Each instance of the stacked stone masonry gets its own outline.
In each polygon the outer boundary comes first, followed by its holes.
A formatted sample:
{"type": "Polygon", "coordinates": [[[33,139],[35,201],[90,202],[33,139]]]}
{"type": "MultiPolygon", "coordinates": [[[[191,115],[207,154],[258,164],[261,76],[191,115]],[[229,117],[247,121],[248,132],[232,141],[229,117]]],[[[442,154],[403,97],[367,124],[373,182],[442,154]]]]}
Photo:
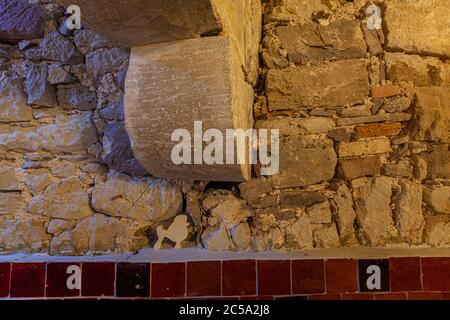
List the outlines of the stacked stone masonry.
{"type": "MultiPolygon", "coordinates": [[[[259,80],[251,81],[247,71],[247,85],[253,84],[255,128],[280,129],[280,173],[273,177],[259,177],[254,169],[253,180],[239,184],[198,181],[167,180],[152,176],[143,168],[133,154],[125,126],[124,104],[125,82],[130,56],[130,48],[116,46],[88,28],[72,31],[65,29],[64,7],[51,1],[19,0],[0,4],[0,253],[35,252],[57,255],[78,255],[134,252],[155,245],[157,226],[167,227],[178,214],[189,216],[189,235],[181,246],[205,248],[209,250],[262,251],[297,251],[302,249],[359,246],[382,247],[450,247],[450,38],[446,27],[450,14],[446,1],[392,0],[379,2],[383,16],[383,30],[367,30],[366,1],[270,0],[262,2],[262,42],[253,44],[253,50],[260,50],[259,80]],[[11,18],[10,12],[20,12],[19,18],[11,18]]],[[[162,248],[173,248],[175,244],[166,239],[162,248]]]]}

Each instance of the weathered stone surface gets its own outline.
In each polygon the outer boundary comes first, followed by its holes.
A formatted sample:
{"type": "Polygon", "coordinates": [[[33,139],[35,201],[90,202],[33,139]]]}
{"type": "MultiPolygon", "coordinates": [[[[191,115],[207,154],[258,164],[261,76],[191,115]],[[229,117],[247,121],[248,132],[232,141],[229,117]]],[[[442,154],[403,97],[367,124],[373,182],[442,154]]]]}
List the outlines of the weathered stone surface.
{"type": "Polygon", "coordinates": [[[242,222],[246,222],[248,218],[252,216],[252,212],[247,207],[243,201],[235,196],[232,192],[224,190],[215,190],[206,194],[202,202],[202,206],[204,209],[209,211],[210,216],[217,219],[229,230],[237,226],[242,222]]]}
{"type": "Polygon", "coordinates": [[[335,127],[335,123],[332,119],[323,117],[311,117],[309,118],[292,118],[274,119],[257,121],[255,124],[255,128],[258,129],[279,130],[280,135],[291,135],[314,134],[325,133],[331,130],[335,127]]]}
{"type": "Polygon", "coordinates": [[[32,109],[26,104],[26,98],[23,92],[23,86],[21,80],[12,78],[8,76],[5,71],[0,74],[0,122],[29,121],[33,119],[32,113],[32,109]]]}
{"type": "Polygon", "coordinates": [[[0,164],[0,191],[16,191],[20,190],[20,185],[19,176],[16,168],[11,166],[5,165],[0,164]]]}
{"type": "Polygon", "coordinates": [[[71,229],[75,226],[77,222],[75,221],[71,221],[60,219],[52,219],[49,223],[47,228],[47,232],[54,235],[58,235],[64,231],[71,229]]]}
{"type": "Polygon", "coordinates": [[[0,192],[0,216],[5,215],[9,215],[14,216],[17,212],[20,207],[23,206],[23,202],[24,200],[20,192],[0,192]]]}
{"type": "Polygon", "coordinates": [[[124,69],[127,65],[130,53],[128,49],[120,48],[105,48],[103,49],[99,49],[90,53],[86,57],[86,68],[89,73],[94,74],[94,73],[99,74],[112,73],[124,69]]]}
{"type": "Polygon", "coordinates": [[[376,114],[376,115],[361,117],[345,118],[341,118],[337,120],[337,126],[348,126],[352,125],[368,123],[385,122],[405,122],[411,120],[411,114],[407,113],[389,114],[380,114],[376,114]]]}
{"type": "Polygon", "coordinates": [[[46,169],[35,169],[27,171],[28,174],[26,178],[26,185],[28,189],[35,196],[40,194],[49,186],[57,182],[57,179],[51,175],[49,170],[45,168],[46,169]]]}
{"type": "Polygon", "coordinates": [[[43,194],[32,199],[28,205],[27,210],[29,213],[67,220],[78,220],[94,214],[89,204],[89,197],[86,186],[76,177],[63,180],[48,187],[43,194]]]}
{"type": "Polygon", "coordinates": [[[66,153],[86,151],[88,147],[98,141],[97,133],[94,125],[91,120],[91,112],[83,112],[83,113],[68,115],[58,115],[53,124],[42,127],[39,131],[46,139],[47,143],[46,148],[53,153],[66,153]]]}
{"type": "Polygon", "coordinates": [[[400,187],[400,193],[396,201],[395,208],[395,219],[397,228],[403,240],[411,244],[418,244],[422,243],[423,232],[425,224],[424,217],[422,211],[422,188],[420,184],[401,179],[399,183],[400,187]]]}
{"type": "Polygon", "coordinates": [[[228,235],[226,228],[223,224],[219,224],[214,227],[208,227],[202,234],[202,242],[204,246],[207,250],[214,251],[226,251],[232,249],[233,245],[228,235]]]}
{"type": "Polygon", "coordinates": [[[388,30],[387,37],[387,46],[391,49],[413,53],[429,54],[450,56],[450,30],[446,28],[440,29],[438,33],[436,28],[422,26],[443,26],[447,24],[450,11],[446,0],[437,0],[424,3],[419,0],[393,0],[386,3],[385,17],[384,18],[388,30]]]}
{"type": "Polygon", "coordinates": [[[0,4],[0,41],[7,42],[11,42],[15,43],[21,40],[33,39],[42,37],[44,32],[45,24],[45,16],[41,9],[37,5],[28,3],[30,1],[22,0],[17,0],[13,1],[2,1],[0,4]]]}
{"type": "Polygon", "coordinates": [[[109,122],[104,129],[103,144],[103,151],[102,158],[109,168],[117,171],[135,176],[143,176],[148,175],[146,171],[140,164],[134,155],[131,148],[130,141],[123,122],[109,122]]]}
{"type": "Polygon", "coordinates": [[[91,30],[76,30],[74,33],[74,41],[78,49],[82,52],[86,54],[90,51],[110,46],[110,43],[105,39],[91,30]]]}
{"type": "Polygon", "coordinates": [[[28,128],[8,126],[9,125],[0,125],[0,144],[4,150],[10,151],[21,152],[32,152],[38,150],[42,146],[44,142],[41,136],[36,132],[36,128],[32,127],[28,128]]]}
{"type": "Polygon", "coordinates": [[[332,224],[331,226],[324,226],[316,227],[313,232],[314,243],[316,248],[336,248],[340,247],[340,241],[336,225],[332,224]]]}
{"type": "Polygon", "coordinates": [[[361,230],[369,245],[374,246],[383,245],[393,237],[397,235],[397,231],[394,227],[390,205],[392,193],[392,187],[393,183],[391,179],[386,177],[380,177],[371,179],[363,178],[352,181],[353,196],[355,203],[356,214],[361,230]]]}
{"type": "Polygon", "coordinates": [[[337,163],[337,158],[333,141],[327,138],[292,136],[285,139],[281,139],[280,146],[280,170],[278,175],[272,176],[269,179],[275,187],[280,188],[312,185],[321,182],[331,180],[334,176],[337,163]]]}
{"type": "Polygon", "coordinates": [[[23,216],[25,217],[16,217],[12,219],[0,219],[0,250],[5,253],[26,252],[32,253],[33,252],[45,252],[48,248],[51,236],[46,233],[45,226],[46,220],[41,217],[23,216]]]}
{"type": "Polygon", "coordinates": [[[431,215],[426,217],[426,225],[424,235],[424,239],[429,246],[438,247],[450,247],[450,218],[446,215],[431,215]]]}
{"type": "Polygon", "coordinates": [[[363,105],[359,105],[361,106],[357,106],[343,109],[340,113],[340,116],[343,117],[358,117],[371,116],[372,114],[371,108],[369,106],[363,105]]]}
{"type": "Polygon", "coordinates": [[[399,135],[402,129],[402,125],[399,123],[384,123],[382,124],[370,124],[358,126],[355,129],[355,135],[357,139],[376,137],[380,137],[387,136],[385,137],[395,136],[399,135]]]}
{"type": "Polygon", "coordinates": [[[127,175],[118,174],[113,172],[106,176],[97,176],[92,194],[92,205],[95,210],[116,217],[123,217],[145,222],[151,224],[173,218],[181,211],[182,205],[182,195],[180,189],[161,179],[143,178],[133,178],[127,175]]]}
{"type": "Polygon", "coordinates": [[[54,107],[58,105],[56,98],[56,92],[55,87],[47,82],[48,68],[48,64],[34,64],[29,67],[26,78],[26,86],[25,90],[28,97],[26,102],[31,105],[35,105],[49,107],[54,107]]]}
{"type": "Polygon", "coordinates": [[[402,160],[397,163],[387,163],[383,165],[382,170],[382,174],[386,176],[401,178],[401,177],[408,178],[412,177],[413,172],[413,168],[409,161],[405,160],[402,160]]]}
{"type": "Polygon", "coordinates": [[[402,94],[401,88],[396,85],[389,84],[387,85],[380,86],[376,87],[373,87],[371,91],[371,96],[374,98],[386,98],[391,97],[402,94]]]}
{"type": "Polygon", "coordinates": [[[362,31],[368,47],[369,51],[372,56],[377,56],[384,52],[383,47],[384,41],[385,43],[385,38],[383,30],[369,29],[368,28],[367,23],[363,22],[361,26],[362,31]]]}
{"type": "Polygon", "coordinates": [[[389,138],[383,137],[378,137],[380,138],[368,139],[360,139],[359,141],[347,143],[340,143],[338,147],[338,151],[339,157],[353,157],[367,155],[372,155],[379,154],[388,153],[392,151],[389,138]]]}
{"type": "Polygon", "coordinates": [[[450,65],[441,61],[440,59],[433,57],[422,56],[399,53],[393,53],[385,52],[386,70],[386,75],[387,79],[395,82],[404,81],[411,81],[416,86],[441,86],[450,87],[450,65]]]}
{"type": "Polygon", "coordinates": [[[84,87],[80,85],[63,85],[58,87],[58,100],[61,107],[65,109],[71,109],[90,110],[96,108],[97,102],[96,92],[92,91],[88,88],[84,87]]]}
{"type": "Polygon", "coordinates": [[[265,20],[269,22],[276,21],[283,21],[301,22],[309,20],[315,12],[326,10],[329,8],[325,2],[321,0],[286,0],[282,1],[274,0],[270,0],[266,5],[265,20]]]}
{"type": "Polygon", "coordinates": [[[102,214],[96,214],[82,220],[73,230],[66,231],[59,235],[54,237],[50,244],[50,254],[55,255],[77,255],[115,253],[125,253],[137,251],[144,246],[148,246],[148,242],[140,225],[133,223],[127,219],[120,219],[112,217],[108,217],[102,214]]]}
{"type": "Polygon", "coordinates": [[[242,223],[230,230],[231,239],[236,249],[241,250],[246,250],[250,247],[252,239],[251,229],[247,223],[242,223]]]}
{"type": "Polygon", "coordinates": [[[308,249],[313,248],[314,244],[312,229],[308,216],[306,214],[302,214],[294,223],[286,228],[286,245],[288,248],[297,250],[304,249],[308,249]]]}
{"type": "Polygon", "coordinates": [[[449,145],[441,145],[433,148],[432,151],[424,156],[426,160],[427,164],[427,178],[432,179],[442,178],[443,179],[450,179],[450,152],[449,145]]]}
{"type": "Polygon", "coordinates": [[[263,195],[271,192],[272,191],[272,187],[267,179],[263,178],[259,178],[261,179],[254,179],[250,181],[242,183],[239,185],[239,189],[241,194],[241,197],[248,201],[252,201],[263,195]]]}
{"type": "Polygon", "coordinates": [[[304,64],[311,61],[322,61],[334,59],[356,59],[364,57],[367,48],[360,26],[359,20],[351,20],[343,19],[332,22],[327,25],[323,25],[313,22],[297,26],[283,26],[277,27],[275,33],[281,41],[281,47],[287,51],[289,61],[295,64],[304,64]]]}
{"type": "Polygon", "coordinates": [[[381,169],[381,159],[377,156],[372,157],[367,157],[363,158],[339,160],[339,165],[337,170],[338,176],[346,179],[350,181],[357,178],[368,176],[379,176],[381,169]]]}
{"type": "Polygon", "coordinates": [[[48,74],[47,81],[51,84],[53,85],[58,84],[65,84],[70,83],[75,81],[75,77],[70,74],[66,69],[61,66],[53,64],[48,66],[48,74]]]}
{"type": "Polygon", "coordinates": [[[310,220],[312,224],[327,224],[331,223],[332,215],[331,211],[330,204],[328,201],[324,201],[312,205],[306,208],[310,220]]]}
{"type": "Polygon", "coordinates": [[[325,196],[317,192],[305,191],[287,191],[282,193],[281,198],[281,206],[284,208],[292,208],[305,207],[310,206],[314,204],[323,202],[327,200],[325,196]]]}
{"type": "Polygon", "coordinates": [[[39,47],[30,49],[26,51],[26,57],[31,60],[45,60],[64,63],[65,64],[75,64],[83,62],[83,57],[71,41],[63,37],[58,31],[53,31],[48,33],[44,39],[40,42],[39,47]]]}
{"type": "Polygon", "coordinates": [[[272,69],[268,71],[266,83],[266,93],[269,98],[269,110],[298,109],[325,107],[334,108],[341,106],[352,105],[362,103],[369,93],[369,81],[366,63],[362,60],[348,60],[344,61],[337,61],[318,66],[305,66],[280,70],[272,69]],[[346,77],[342,77],[344,73],[346,77]]]}
{"type": "Polygon", "coordinates": [[[410,98],[406,97],[397,97],[387,101],[383,107],[384,110],[389,113],[398,113],[406,111],[410,108],[412,102],[410,98]]]}
{"type": "Polygon", "coordinates": [[[332,186],[336,193],[333,199],[335,204],[336,218],[336,222],[340,237],[343,244],[352,245],[357,244],[355,233],[354,226],[356,215],[354,208],[353,196],[348,186],[344,183],[337,183],[332,186]]]}
{"type": "Polygon", "coordinates": [[[412,126],[412,134],[414,139],[429,141],[438,141],[448,143],[450,142],[450,88],[434,87],[419,87],[415,89],[416,99],[414,109],[415,122],[412,126]]]}
{"type": "Polygon", "coordinates": [[[23,58],[23,54],[19,49],[17,46],[5,44],[0,44],[0,58],[11,59],[19,59],[23,58]]]}
{"type": "Polygon", "coordinates": [[[331,131],[327,133],[327,136],[332,139],[336,142],[350,142],[351,140],[352,131],[347,129],[348,128],[336,128],[338,129],[331,130],[331,131]]]}
{"type": "Polygon", "coordinates": [[[450,186],[441,186],[443,187],[432,188],[428,188],[424,189],[424,200],[432,209],[438,213],[446,214],[450,214],[450,186]]]}
{"type": "Polygon", "coordinates": [[[144,168],[152,174],[166,178],[183,178],[193,180],[220,181],[244,181],[250,179],[250,166],[247,159],[244,164],[208,164],[201,160],[201,165],[195,165],[192,155],[182,153],[190,164],[177,165],[172,162],[172,149],[182,141],[190,146],[191,142],[184,141],[184,137],[177,137],[178,141],[172,142],[172,134],[176,129],[183,128],[193,136],[194,122],[202,120],[203,131],[212,128],[217,129],[225,135],[225,129],[248,129],[252,127],[252,110],[254,95],[251,85],[246,84],[233,43],[228,37],[208,37],[198,39],[181,41],[132,49],[130,65],[127,76],[125,98],[126,126],[134,153],[144,168]],[[180,68],[185,71],[179,73],[180,68]]]}

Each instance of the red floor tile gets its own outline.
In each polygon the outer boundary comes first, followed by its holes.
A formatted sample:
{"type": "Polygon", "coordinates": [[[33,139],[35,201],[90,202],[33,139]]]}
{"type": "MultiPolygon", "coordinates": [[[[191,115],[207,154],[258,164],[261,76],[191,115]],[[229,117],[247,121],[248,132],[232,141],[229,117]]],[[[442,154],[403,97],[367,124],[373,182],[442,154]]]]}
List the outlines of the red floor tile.
{"type": "Polygon", "coordinates": [[[150,264],[144,263],[117,263],[116,280],[116,297],[150,297],[150,264]]]}
{"type": "Polygon", "coordinates": [[[204,261],[202,262],[187,262],[187,295],[191,297],[200,296],[221,296],[221,261],[204,261]]]}
{"type": "Polygon", "coordinates": [[[442,300],[442,293],[438,292],[409,292],[408,295],[408,300],[442,300]]]}
{"type": "Polygon", "coordinates": [[[46,263],[12,263],[11,280],[11,288],[10,297],[22,297],[24,298],[29,297],[44,297],[45,289],[45,281],[46,263]]]}
{"type": "Polygon", "coordinates": [[[258,275],[258,295],[286,295],[291,294],[291,270],[290,261],[277,260],[273,260],[269,261],[257,261],[258,275]]]}
{"type": "Polygon", "coordinates": [[[158,263],[152,264],[151,289],[151,298],[163,298],[182,297],[186,296],[186,263],[158,263]]]}
{"type": "Polygon", "coordinates": [[[380,293],[374,294],[375,300],[407,300],[407,293],[401,292],[403,293],[380,293]]]}
{"type": "Polygon", "coordinates": [[[104,263],[93,263],[88,262],[82,264],[82,287],[81,296],[114,296],[115,292],[115,263],[110,262],[104,263]]]}
{"type": "MultiPolygon", "coordinates": [[[[71,270],[67,270],[71,266],[77,266],[78,268],[82,267],[80,263],[47,263],[47,276],[46,297],[71,297],[80,296],[80,288],[76,289],[77,281],[73,278],[77,275],[71,270]],[[72,289],[72,286],[69,289],[68,285],[69,277],[71,286],[73,284],[75,288],[72,289]]],[[[79,273],[80,280],[81,278],[81,270],[79,273]]]]}
{"type": "Polygon", "coordinates": [[[324,260],[293,260],[292,263],[292,288],[293,294],[306,294],[321,293],[325,293],[325,285],[324,264],[324,260]]]}
{"type": "Polygon", "coordinates": [[[328,260],[325,262],[326,284],[326,293],[351,293],[357,291],[357,280],[356,261],[351,259],[347,260],[341,259],[334,260],[328,260]]]}
{"type": "Polygon", "coordinates": [[[422,291],[421,277],[420,262],[420,257],[414,257],[412,258],[391,258],[390,261],[391,290],[395,292],[396,291],[422,291]]]}
{"type": "Polygon", "coordinates": [[[340,294],[324,294],[320,295],[310,295],[308,296],[308,300],[342,300],[340,294]]]}
{"type": "Polygon", "coordinates": [[[450,291],[450,258],[421,258],[422,271],[423,279],[423,291],[450,291]]]}
{"type": "Polygon", "coordinates": [[[348,294],[342,294],[342,300],[374,300],[374,294],[370,293],[352,293],[348,294]]]}
{"type": "Polygon", "coordinates": [[[10,288],[10,279],[11,267],[11,263],[0,263],[0,298],[8,297],[9,296],[10,288]]]}
{"type": "Polygon", "coordinates": [[[232,261],[223,261],[222,266],[223,296],[230,296],[256,295],[256,261],[252,260],[236,260],[232,261]]]}

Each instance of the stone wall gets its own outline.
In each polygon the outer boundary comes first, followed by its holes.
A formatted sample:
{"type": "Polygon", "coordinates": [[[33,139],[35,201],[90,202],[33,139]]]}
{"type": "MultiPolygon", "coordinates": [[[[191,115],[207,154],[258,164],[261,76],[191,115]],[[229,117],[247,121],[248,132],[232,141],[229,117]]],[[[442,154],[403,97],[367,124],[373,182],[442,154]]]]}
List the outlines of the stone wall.
{"type": "MultiPolygon", "coordinates": [[[[442,36],[442,27],[450,16],[445,1],[393,0],[380,3],[384,17],[383,30],[367,30],[366,1],[264,0],[260,80],[254,86],[256,97],[254,112],[257,128],[280,128],[280,174],[268,178],[254,176],[253,180],[242,184],[189,181],[168,181],[150,176],[134,157],[124,125],[123,96],[130,49],[115,47],[87,28],[72,33],[64,27],[64,8],[49,1],[29,1],[38,4],[30,7],[26,1],[15,1],[5,6],[20,13],[15,19],[6,19],[5,9],[0,3],[0,252],[47,252],[54,255],[73,255],[133,252],[155,244],[155,229],[160,225],[167,227],[178,214],[188,214],[190,223],[188,239],[182,243],[184,247],[201,247],[211,250],[294,250],[351,246],[405,246],[450,247],[450,111],[450,37],[442,36]]],[[[171,248],[175,245],[166,240],[162,247],[171,248]]]]}

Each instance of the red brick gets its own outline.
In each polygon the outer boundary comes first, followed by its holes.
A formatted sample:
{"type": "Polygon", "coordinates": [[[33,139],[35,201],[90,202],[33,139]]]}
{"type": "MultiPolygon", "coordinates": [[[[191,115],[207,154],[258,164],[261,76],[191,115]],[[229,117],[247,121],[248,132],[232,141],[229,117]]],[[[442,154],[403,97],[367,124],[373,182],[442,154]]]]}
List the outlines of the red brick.
{"type": "Polygon", "coordinates": [[[86,297],[95,296],[114,296],[115,282],[115,263],[107,262],[103,263],[91,262],[82,263],[82,286],[81,295],[86,297]]]}
{"type": "Polygon", "coordinates": [[[334,260],[327,260],[325,263],[325,267],[326,281],[325,279],[327,293],[351,293],[357,291],[357,278],[356,261],[351,259],[349,260],[339,259],[334,260]]]}
{"type": "Polygon", "coordinates": [[[258,261],[258,295],[287,295],[291,293],[291,272],[290,261],[283,261],[280,260],[276,261],[258,261]]]}
{"type": "Polygon", "coordinates": [[[396,136],[400,133],[402,129],[402,125],[399,123],[384,123],[380,124],[368,124],[355,127],[355,135],[357,139],[376,137],[388,136],[396,136]]]}
{"type": "Polygon", "coordinates": [[[342,300],[340,294],[324,294],[320,295],[310,295],[308,296],[308,300],[342,300]]]}
{"type": "Polygon", "coordinates": [[[256,295],[256,261],[252,260],[235,260],[233,261],[223,261],[222,266],[222,272],[223,294],[225,296],[235,296],[252,295],[256,295]]]}
{"type": "Polygon", "coordinates": [[[325,283],[324,260],[296,260],[292,262],[292,286],[293,294],[304,294],[325,293],[325,283]]]}
{"type": "Polygon", "coordinates": [[[450,258],[421,258],[422,271],[423,279],[423,291],[450,291],[450,258]]]}
{"type": "Polygon", "coordinates": [[[11,263],[0,263],[0,298],[8,297],[9,296],[10,288],[10,281],[11,267],[11,263]]]}
{"type": "Polygon", "coordinates": [[[67,274],[67,268],[72,265],[81,266],[81,263],[47,263],[47,276],[46,297],[71,297],[80,296],[80,289],[76,289],[70,290],[67,286],[67,281],[71,274],[67,274]]]}
{"type": "Polygon", "coordinates": [[[442,300],[442,293],[438,292],[409,292],[408,295],[408,300],[442,300]]]}
{"type": "Polygon", "coordinates": [[[400,293],[385,293],[375,294],[374,296],[376,301],[377,300],[407,300],[407,293],[402,292],[400,293]]]}
{"type": "Polygon", "coordinates": [[[342,294],[342,300],[374,300],[374,294],[368,293],[353,293],[349,294],[342,294]]]}
{"type": "Polygon", "coordinates": [[[221,296],[221,262],[217,261],[206,261],[202,262],[187,262],[187,295],[192,297],[193,296],[221,296]]]}
{"type": "Polygon", "coordinates": [[[45,289],[45,281],[46,263],[13,263],[11,273],[11,286],[10,297],[21,297],[23,298],[28,297],[32,297],[36,298],[40,297],[44,297],[45,289]]]}
{"type": "Polygon", "coordinates": [[[152,264],[151,281],[151,294],[152,298],[167,298],[182,297],[186,296],[186,263],[158,263],[152,264]]]}
{"type": "Polygon", "coordinates": [[[422,289],[421,279],[420,262],[420,257],[414,257],[412,258],[391,258],[390,261],[391,290],[395,292],[404,291],[421,291],[422,289]]]}

